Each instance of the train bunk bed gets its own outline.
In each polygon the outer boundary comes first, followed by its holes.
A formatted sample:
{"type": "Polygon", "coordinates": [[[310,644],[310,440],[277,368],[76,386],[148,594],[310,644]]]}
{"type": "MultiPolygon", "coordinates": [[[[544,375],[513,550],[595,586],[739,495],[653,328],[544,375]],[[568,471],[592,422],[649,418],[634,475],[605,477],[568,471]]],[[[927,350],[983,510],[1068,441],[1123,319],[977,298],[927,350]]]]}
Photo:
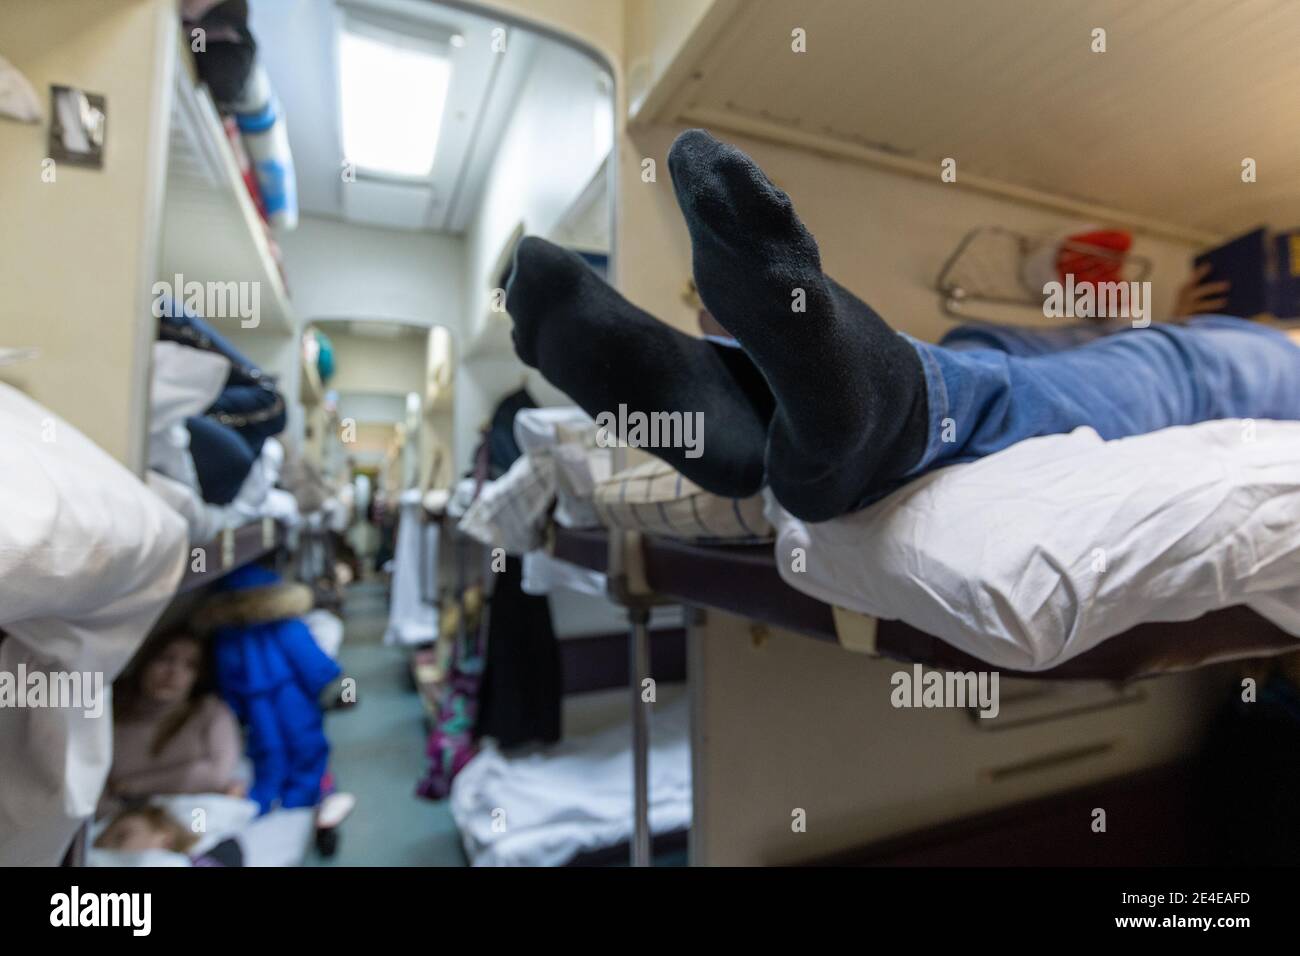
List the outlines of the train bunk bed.
{"type": "MultiPolygon", "coordinates": [[[[629,609],[632,686],[639,689],[645,674],[645,609],[665,601],[688,606],[694,806],[691,840],[695,863],[771,862],[988,863],[989,847],[1018,847],[1004,862],[1047,863],[1190,862],[1210,837],[1196,834],[1199,794],[1190,755],[1213,707],[1203,667],[1215,662],[1280,655],[1300,649],[1298,639],[1247,606],[1226,607],[1189,622],[1142,623],[1050,669],[1024,672],[1003,668],[1002,715],[986,723],[975,713],[925,715],[924,729],[900,719],[902,711],[878,707],[901,663],[946,671],[989,671],[990,664],[899,620],[881,620],[831,605],[790,586],[779,573],[773,546],[704,544],[619,530],[577,530],[554,527],[549,548],[556,558],[609,574],[610,596],[629,609]],[[819,777],[840,789],[810,820],[818,785],[798,786],[799,777],[819,777]],[[1096,806],[1113,810],[1110,837],[1087,829],[1096,806]],[[785,721],[768,716],[784,708],[798,708],[785,721]],[[932,749],[929,759],[899,752],[932,749]]],[[[650,862],[646,754],[654,709],[633,692],[634,866],[650,862]]]]}
{"type": "MultiPolygon", "coordinates": [[[[1185,768],[1219,709],[1229,662],[1256,662],[1300,648],[1300,477],[1300,422],[1221,420],[1106,442],[1090,429],[1029,439],[992,456],[928,472],[860,511],[824,523],[801,523],[765,492],[743,500],[711,496],[657,459],[605,470],[593,424],[578,422],[575,410],[551,409],[556,443],[528,452],[492,492],[498,506],[477,517],[485,538],[605,575],[608,596],[628,611],[632,699],[633,863],[650,862],[649,757],[655,703],[648,699],[649,615],[659,604],[689,607],[687,653],[692,772],[691,857],[695,863],[740,865],[814,860],[1082,789],[1185,768]],[[993,706],[973,707],[961,687],[992,688],[993,706]],[[550,487],[521,509],[514,488],[550,487]],[[934,705],[929,692],[940,675],[947,696],[934,705]]],[[[1133,841],[1114,837],[1094,844],[1113,855],[1133,841]]],[[[516,434],[531,427],[520,413],[516,434]]]]}
{"type": "MultiPolygon", "coordinates": [[[[525,557],[523,579],[535,601],[544,589],[554,634],[561,736],[544,746],[499,742],[492,731],[480,728],[477,703],[466,707],[467,667],[478,666],[472,684],[483,680],[499,578],[492,570],[491,550],[462,530],[440,495],[426,500],[424,526],[438,531],[422,540],[421,599],[438,604],[441,636],[434,646],[415,650],[412,670],[429,714],[431,770],[419,792],[432,798],[448,797],[469,858],[474,865],[604,865],[628,859],[630,811],[619,807],[631,798],[619,763],[629,758],[619,703],[630,674],[629,647],[619,628],[619,610],[605,598],[604,572],[533,552],[525,557]],[[491,820],[500,807],[513,820],[507,837],[491,820]],[[466,726],[463,713],[476,715],[466,726]]],[[[684,693],[686,634],[675,606],[656,615],[649,637],[649,672],[675,703],[670,734],[663,723],[657,743],[662,781],[655,789],[665,801],[659,818],[667,823],[654,840],[656,854],[684,855],[689,814],[689,766],[684,693]]],[[[514,642],[526,636],[508,628],[501,634],[514,642]]],[[[545,666],[544,656],[529,666],[545,666]]],[[[543,734],[545,721],[533,728],[543,734]]]]}

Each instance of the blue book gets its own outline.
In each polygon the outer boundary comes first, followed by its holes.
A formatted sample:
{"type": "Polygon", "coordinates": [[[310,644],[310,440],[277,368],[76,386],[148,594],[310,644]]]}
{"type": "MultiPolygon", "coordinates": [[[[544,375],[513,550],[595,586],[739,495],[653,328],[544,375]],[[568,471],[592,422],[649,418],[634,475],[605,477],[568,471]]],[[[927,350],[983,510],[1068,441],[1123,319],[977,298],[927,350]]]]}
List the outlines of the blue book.
{"type": "Polygon", "coordinates": [[[1273,263],[1275,272],[1272,283],[1271,312],[1277,318],[1300,318],[1300,228],[1280,233],[1274,237],[1274,248],[1273,263]]]}
{"type": "Polygon", "coordinates": [[[1227,280],[1230,284],[1227,303],[1219,312],[1223,314],[1247,318],[1270,311],[1269,252],[1268,229],[1261,227],[1196,257],[1194,261],[1197,267],[1209,262],[1211,271],[1204,281],[1209,282],[1227,280]]]}

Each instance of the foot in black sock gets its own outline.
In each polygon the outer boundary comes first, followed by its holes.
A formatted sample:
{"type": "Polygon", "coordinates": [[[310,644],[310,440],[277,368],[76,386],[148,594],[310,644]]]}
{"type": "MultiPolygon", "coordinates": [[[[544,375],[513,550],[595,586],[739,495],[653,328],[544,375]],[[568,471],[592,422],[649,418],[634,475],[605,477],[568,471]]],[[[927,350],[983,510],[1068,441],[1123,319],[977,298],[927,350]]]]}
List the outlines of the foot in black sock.
{"type": "Polygon", "coordinates": [[[888,486],[918,462],[928,439],[928,412],[923,369],[917,352],[868,306],[822,273],[818,246],[795,213],[788,197],[743,153],[697,129],[679,135],[669,154],[669,166],[677,198],[692,237],[694,277],[703,301],[715,318],[737,339],[762,372],[778,403],[769,430],[766,457],[767,478],[779,502],[794,515],[808,521],[828,520],[855,508],[869,492],[888,486]]]}
{"type": "Polygon", "coordinates": [[[719,354],[726,350],[673,329],[627,301],[597,276],[578,255],[539,238],[525,237],[516,249],[505,302],[514,323],[513,338],[517,355],[596,419],[606,412],[618,417],[621,404],[631,413],[678,412],[700,423],[701,431],[689,433],[697,447],[645,447],[710,493],[736,497],[750,496],[761,488],[767,420],[743,375],[719,354]]]}

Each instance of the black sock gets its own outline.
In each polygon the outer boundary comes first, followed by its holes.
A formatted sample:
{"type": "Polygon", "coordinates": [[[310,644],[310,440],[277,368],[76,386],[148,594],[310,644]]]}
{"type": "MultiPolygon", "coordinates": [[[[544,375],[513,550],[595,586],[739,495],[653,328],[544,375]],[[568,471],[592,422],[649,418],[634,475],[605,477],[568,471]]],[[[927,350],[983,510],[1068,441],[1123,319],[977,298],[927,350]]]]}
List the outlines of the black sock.
{"type": "Polygon", "coordinates": [[[629,303],[573,253],[539,238],[525,237],[517,246],[507,289],[507,309],[514,323],[513,338],[517,355],[596,419],[605,412],[618,416],[620,404],[630,412],[702,414],[698,457],[687,457],[691,449],[680,447],[645,448],[706,490],[724,496],[745,497],[756,493],[762,485],[764,444],[768,424],[748,394],[742,364],[720,357],[727,350],[676,330],[629,303]]]}
{"type": "Polygon", "coordinates": [[[776,406],[776,399],[761,372],[742,347],[709,342],[728,371],[731,377],[763,424],[765,432],[775,412],[776,406]]]}
{"type": "Polygon", "coordinates": [[[794,515],[808,521],[828,520],[856,507],[866,495],[902,476],[919,461],[928,439],[928,412],[923,369],[917,352],[868,306],[822,273],[819,249],[786,197],[745,154],[698,129],[681,134],[669,153],[669,166],[677,198],[692,237],[695,282],[706,307],[751,356],[774,393],[778,405],[769,429],[766,456],[767,478],[779,502],[794,515]]]}

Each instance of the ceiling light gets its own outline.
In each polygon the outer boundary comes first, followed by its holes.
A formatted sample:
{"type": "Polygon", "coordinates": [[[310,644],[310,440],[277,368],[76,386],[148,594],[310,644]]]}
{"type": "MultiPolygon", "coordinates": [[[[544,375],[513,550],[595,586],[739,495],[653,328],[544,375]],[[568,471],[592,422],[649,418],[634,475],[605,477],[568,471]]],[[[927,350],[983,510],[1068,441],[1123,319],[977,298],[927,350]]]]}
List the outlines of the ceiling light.
{"type": "Polygon", "coordinates": [[[339,58],[343,149],[346,160],[362,170],[403,177],[427,177],[432,170],[452,69],[444,46],[350,20],[345,23],[339,39],[339,58]]]}
{"type": "Polygon", "coordinates": [[[349,330],[353,336],[388,339],[397,339],[406,333],[406,326],[400,323],[387,322],[378,320],[358,320],[349,322],[349,330]]]}

